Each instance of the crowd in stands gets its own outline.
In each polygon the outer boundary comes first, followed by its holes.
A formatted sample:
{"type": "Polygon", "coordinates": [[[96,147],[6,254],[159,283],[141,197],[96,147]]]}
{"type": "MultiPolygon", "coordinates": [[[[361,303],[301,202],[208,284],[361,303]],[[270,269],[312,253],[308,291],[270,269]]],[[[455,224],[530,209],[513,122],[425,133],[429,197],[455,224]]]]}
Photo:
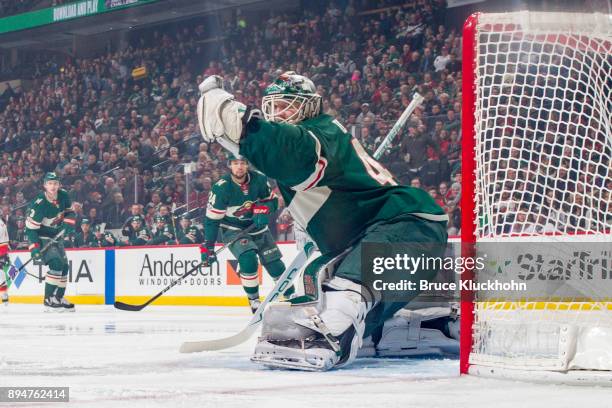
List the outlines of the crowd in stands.
{"type": "Polygon", "coordinates": [[[74,2],[74,0],[4,0],[0,0],[0,18],[28,12],[47,7],[52,7],[69,3],[74,2]]]}
{"type": "MultiPolygon", "coordinates": [[[[417,92],[426,98],[380,160],[405,184],[426,189],[450,214],[449,234],[458,234],[461,190],[460,180],[461,40],[458,32],[443,25],[444,1],[417,0],[407,4],[399,1],[376,2],[347,0],[335,3],[315,2],[294,14],[270,15],[265,23],[237,13],[235,20],[226,23],[215,54],[211,54],[202,43],[208,39],[201,24],[182,24],[177,28],[145,30],[116,52],[87,59],[46,59],[36,64],[33,86],[26,89],[9,87],[0,98],[0,213],[9,225],[11,239],[18,245],[23,236],[23,220],[28,201],[41,190],[41,178],[45,171],[56,171],[73,199],[78,218],[105,231],[123,229],[135,212],[143,218],[143,227],[156,232],[155,215],[177,208],[176,214],[188,212],[194,224],[201,223],[210,186],[228,170],[224,151],[217,145],[204,143],[199,135],[195,111],[198,97],[197,85],[206,75],[217,74],[224,77],[226,88],[245,104],[259,105],[263,90],[281,71],[292,70],[312,78],[323,98],[323,112],[338,118],[372,153],[417,92]],[[145,74],[134,78],[132,70],[146,66],[145,74]],[[193,172],[185,172],[185,164],[194,162],[193,172]]],[[[294,238],[291,216],[282,208],[271,225],[279,240],[294,238]]],[[[128,237],[117,234],[118,243],[128,237]]]]}
{"type": "Polygon", "coordinates": [[[0,0],[0,17],[4,17],[21,13],[26,12],[32,10],[37,2],[36,0],[0,0]]]}

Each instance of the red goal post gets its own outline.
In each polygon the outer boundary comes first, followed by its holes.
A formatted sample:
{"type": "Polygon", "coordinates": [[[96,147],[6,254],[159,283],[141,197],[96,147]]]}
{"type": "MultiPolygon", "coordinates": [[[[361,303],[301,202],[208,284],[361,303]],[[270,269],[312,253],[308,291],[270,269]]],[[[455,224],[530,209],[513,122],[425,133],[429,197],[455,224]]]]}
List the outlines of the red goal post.
{"type": "MultiPolygon", "coordinates": [[[[496,14],[474,14],[467,19],[463,28],[462,113],[462,256],[474,256],[479,242],[502,242],[524,239],[545,242],[574,242],[574,237],[612,244],[612,19],[610,15],[590,14],[515,12],[496,14]]],[[[612,383],[612,353],[605,355],[603,363],[577,362],[570,356],[542,356],[541,350],[531,350],[546,342],[555,345],[556,339],[543,339],[542,327],[559,326],[555,334],[573,327],[586,332],[592,327],[612,337],[612,302],[578,302],[574,299],[563,299],[559,302],[496,302],[495,309],[478,301],[478,293],[461,291],[461,333],[460,370],[462,374],[470,373],[517,377],[531,377],[565,381],[574,367],[583,375],[585,371],[595,371],[594,382],[612,383]],[[516,330],[517,326],[534,337],[536,345],[519,345],[506,354],[488,344],[496,330],[516,330]]],[[[461,276],[463,280],[479,280],[471,270],[461,276]]],[[[578,348],[587,343],[577,335],[571,341],[578,348]]]]}

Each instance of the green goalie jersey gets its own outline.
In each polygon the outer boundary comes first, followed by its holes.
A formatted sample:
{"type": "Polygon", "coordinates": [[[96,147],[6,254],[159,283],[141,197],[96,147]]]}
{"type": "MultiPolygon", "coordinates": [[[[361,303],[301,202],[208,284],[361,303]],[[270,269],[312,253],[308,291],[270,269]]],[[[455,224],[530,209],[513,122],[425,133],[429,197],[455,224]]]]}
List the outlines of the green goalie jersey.
{"type": "Polygon", "coordinates": [[[40,244],[40,237],[53,237],[63,229],[63,223],[65,219],[73,219],[74,215],[70,198],[66,190],[60,189],[58,192],[56,201],[51,202],[46,197],[44,192],[39,193],[32,202],[28,211],[26,221],[26,235],[30,244],[40,244]]]}
{"type": "Polygon", "coordinates": [[[309,234],[324,254],[344,249],[360,237],[367,227],[375,223],[411,215],[433,221],[448,221],[448,216],[424,190],[399,185],[390,173],[367,153],[362,146],[339,122],[328,115],[323,114],[295,125],[275,123],[257,119],[248,122],[246,133],[240,143],[240,153],[267,176],[276,180],[282,195],[293,217],[309,234]]]}
{"type": "Polygon", "coordinates": [[[276,211],[278,204],[267,178],[259,172],[248,170],[246,183],[239,184],[232,180],[231,174],[227,174],[220,178],[212,187],[208,200],[205,225],[205,241],[216,241],[219,226],[232,230],[243,230],[251,225],[253,213],[252,206],[257,202],[265,203],[272,212],[276,211]]]}

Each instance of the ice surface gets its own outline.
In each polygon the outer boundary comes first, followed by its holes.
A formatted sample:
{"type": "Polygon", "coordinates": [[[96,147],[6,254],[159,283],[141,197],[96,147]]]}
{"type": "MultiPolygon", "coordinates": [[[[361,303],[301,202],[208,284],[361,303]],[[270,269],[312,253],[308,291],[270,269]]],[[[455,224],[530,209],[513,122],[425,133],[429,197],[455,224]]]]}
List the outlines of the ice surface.
{"type": "MultiPolygon", "coordinates": [[[[183,341],[222,337],[237,332],[249,319],[248,308],[194,307],[149,307],[140,312],[122,312],[107,306],[77,306],[77,313],[42,313],[42,306],[13,304],[6,307],[0,306],[0,386],[70,386],[71,407],[258,407],[403,408],[469,407],[473,408],[572,407],[612,407],[612,390],[603,388],[532,384],[470,377],[458,377],[458,361],[446,359],[360,359],[351,368],[324,373],[310,373],[264,369],[250,362],[249,357],[255,343],[255,338],[241,346],[225,351],[182,355],[177,351],[183,341]]],[[[43,407],[57,406],[53,404],[37,404],[43,407]]]]}

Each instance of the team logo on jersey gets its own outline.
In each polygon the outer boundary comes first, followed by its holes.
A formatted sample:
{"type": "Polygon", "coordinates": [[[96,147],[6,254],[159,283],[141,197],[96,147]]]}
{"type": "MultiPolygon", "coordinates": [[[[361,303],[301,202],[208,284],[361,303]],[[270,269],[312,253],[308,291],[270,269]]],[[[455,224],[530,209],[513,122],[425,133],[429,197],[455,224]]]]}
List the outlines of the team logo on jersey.
{"type": "Polygon", "coordinates": [[[238,218],[249,215],[252,213],[252,208],[255,202],[251,201],[245,201],[242,205],[235,210],[232,215],[238,218]]]}

